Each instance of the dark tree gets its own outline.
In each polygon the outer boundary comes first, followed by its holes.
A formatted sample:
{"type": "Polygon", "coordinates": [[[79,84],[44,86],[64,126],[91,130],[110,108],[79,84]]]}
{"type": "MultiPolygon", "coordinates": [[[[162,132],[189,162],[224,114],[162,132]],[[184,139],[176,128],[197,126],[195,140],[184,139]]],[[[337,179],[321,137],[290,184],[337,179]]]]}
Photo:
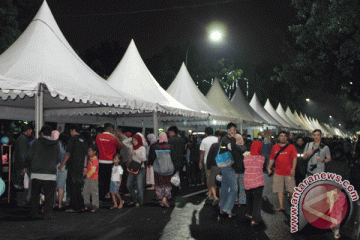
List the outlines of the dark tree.
{"type": "Polygon", "coordinates": [[[298,13],[298,23],[289,27],[289,33],[287,37],[288,48],[287,49],[291,63],[282,66],[282,71],[280,71],[272,78],[275,80],[288,82],[291,86],[300,90],[306,90],[306,86],[324,92],[340,96],[346,100],[347,120],[347,127],[351,127],[355,124],[360,124],[360,117],[359,113],[360,109],[360,81],[358,80],[360,64],[360,4],[358,0],[350,0],[330,1],[314,0],[310,1],[304,0],[293,0],[292,3],[298,13]]]}

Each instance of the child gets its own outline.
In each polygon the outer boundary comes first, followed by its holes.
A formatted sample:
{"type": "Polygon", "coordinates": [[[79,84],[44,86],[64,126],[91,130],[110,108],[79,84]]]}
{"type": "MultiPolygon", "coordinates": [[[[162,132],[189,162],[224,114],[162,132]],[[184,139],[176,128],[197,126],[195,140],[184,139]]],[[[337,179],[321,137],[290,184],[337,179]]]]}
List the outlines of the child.
{"type": "Polygon", "coordinates": [[[122,200],[120,195],[119,193],[119,189],[122,178],[123,170],[121,166],[120,165],[120,154],[115,154],[113,158],[114,165],[113,165],[111,178],[110,191],[114,205],[110,208],[111,210],[116,209],[121,209],[123,206],[124,201],[122,200]],[[116,198],[120,199],[119,200],[119,205],[117,204],[117,200],[116,198]]]}
{"type": "Polygon", "coordinates": [[[83,190],[83,195],[85,207],[85,210],[88,210],[91,207],[91,211],[92,212],[96,212],[99,208],[99,198],[98,181],[99,163],[98,159],[96,155],[97,155],[98,150],[96,145],[91,145],[88,149],[88,156],[85,157],[85,162],[84,166],[88,165],[84,171],[84,176],[86,176],[85,182],[83,190]],[[92,204],[92,208],[90,204],[90,195],[91,196],[92,204]]]}

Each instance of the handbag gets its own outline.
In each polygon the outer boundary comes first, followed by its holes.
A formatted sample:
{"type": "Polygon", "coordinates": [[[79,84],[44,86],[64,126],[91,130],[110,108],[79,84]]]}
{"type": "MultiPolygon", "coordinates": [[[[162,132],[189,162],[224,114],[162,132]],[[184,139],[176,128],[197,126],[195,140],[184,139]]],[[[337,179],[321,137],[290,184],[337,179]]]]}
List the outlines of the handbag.
{"type": "Polygon", "coordinates": [[[133,160],[132,159],[127,168],[127,171],[131,173],[136,175],[137,174],[139,173],[141,167],[141,163],[139,163],[133,160]]]}
{"type": "Polygon", "coordinates": [[[234,162],[233,158],[230,152],[228,151],[225,152],[220,154],[220,150],[222,142],[221,140],[217,156],[215,158],[217,165],[219,168],[223,168],[231,166],[234,162]]]}

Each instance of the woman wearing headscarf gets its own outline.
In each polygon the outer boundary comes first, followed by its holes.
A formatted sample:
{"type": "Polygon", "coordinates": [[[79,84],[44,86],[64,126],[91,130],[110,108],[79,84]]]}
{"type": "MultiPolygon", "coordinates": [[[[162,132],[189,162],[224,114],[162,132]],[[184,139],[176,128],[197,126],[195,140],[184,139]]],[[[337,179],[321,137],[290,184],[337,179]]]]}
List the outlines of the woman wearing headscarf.
{"type": "Polygon", "coordinates": [[[264,184],[263,166],[265,161],[265,157],[261,155],[262,145],[261,141],[254,141],[251,146],[249,154],[244,157],[244,165],[245,169],[244,178],[244,184],[246,196],[247,212],[245,216],[251,220],[251,226],[257,225],[261,219],[261,215],[262,195],[264,184]]]}
{"type": "MultiPolygon", "coordinates": [[[[148,190],[155,190],[155,183],[154,176],[153,165],[148,162],[148,165],[146,169],[146,183],[147,185],[151,185],[152,186],[146,189],[148,190]]],[[[150,143],[149,150],[149,154],[152,147],[156,145],[153,144],[157,143],[157,140],[155,134],[148,134],[147,137],[150,143]]]]}
{"type": "Polygon", "coordinates": [[[174,166],[171,158],[170,149],[170,144],[168,143],[168,139],[166,133],[162,132],[159,136],[159,142],[153,145],[155,147],[151,147],[149,155],[149,164],[154,165],[155,189],[156,194],[161,206],[170,207],[168,200],[171,198],[171,192],[172,186],[170,180],[174,173],[174,166]]]}
{"type": "Polygon", "coordinates": [[[139,207],[143,203],[144,187],[144,183],[145,167],[144,163],[146,160],[146,150],[144,146],[143,147],[143,142],[142,138],[139,134],[135,134],[132,138],[128,138],[123,141],[124,145],[129,148],[131,152],[132,160],[137,161],[135,162],[141,163],[141,168],[138,174],[129,173],[127,181],[127,187],[130,193],[132,201],[130,204],[131,205],[135,203],[135,207],[139,207]],[[135,185],[137,182],[137,186],[135,185]]]}

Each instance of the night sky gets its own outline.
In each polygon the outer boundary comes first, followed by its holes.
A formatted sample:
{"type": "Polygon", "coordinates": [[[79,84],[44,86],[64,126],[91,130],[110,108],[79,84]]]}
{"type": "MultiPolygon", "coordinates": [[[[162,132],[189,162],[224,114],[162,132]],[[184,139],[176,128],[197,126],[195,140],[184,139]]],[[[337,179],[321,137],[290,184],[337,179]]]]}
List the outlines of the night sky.
{"type": "Polygon", "coordinates": [[[144,60],[161,51],[166,46],[187,48],[190,42],[197,46],[201,45],[221,56],[235,52],[239,54],[245,50],[253,53],[257,61],[284,62],[286,58],[281,51],[282,42],[281,37],[281,31],[285,31],[294,19],[296,14],[295,10],[291,7],[289,1],[236,0],[232,1],[222,0],[201,0],[193,1],[177,0],[155,1],[151,0],[145,1],[129,1],[107,0],[100,1],[88,0],[75,0],[67,1],[63,0],[53,1],[49,0],[49,5],[60,28],[73,48],[81,51],[92,45],[96,45],[102,41],[118,41],[125,49],[133,38],[144,60]],[[208,41],[206,29],[211,23],[216,21],[226,26],[226,36],[222,43],[216,46],[208,41]]]}
{"type": "MultiPolygon", "coordinates": [[[[254,65],[266,62],[280,64],[287,61],[286,55],[282,51],[283,44],[282,37],[287,29],[296,19],[296,11],[291,5],[290,0],[191,0],[149,0],[145,1],[131,0],[47,0],[50,8],[60,28],[72,47],[78,52],[83,51],[91,46],[99,45],[102,41],[116,41],[125,49],[133,38],[143,59],[148,59],[159,53],[166,47],[179,47],[185,51],[188,47],[189,43],[197,48],[201,48],[217,59],[230,57],[242,59],[246,52],[252,55],[251,61],[254,65]],[[221,43],[215,44],[209,41],[207,29],[212,22],[218,22],[226,27],[226,37],[221,43]]],[[[332,114],[336,118],[341,119],[340,110],[333,108],[333,103],[321,102],[321,95],[317,106],[308,108],[317,119],[325,121],[324,117],[317,116],[319,107],[325,115],[332,114]]],[[[317,93],[309,93],[309,97],[316,100],[317,93]]]]}

